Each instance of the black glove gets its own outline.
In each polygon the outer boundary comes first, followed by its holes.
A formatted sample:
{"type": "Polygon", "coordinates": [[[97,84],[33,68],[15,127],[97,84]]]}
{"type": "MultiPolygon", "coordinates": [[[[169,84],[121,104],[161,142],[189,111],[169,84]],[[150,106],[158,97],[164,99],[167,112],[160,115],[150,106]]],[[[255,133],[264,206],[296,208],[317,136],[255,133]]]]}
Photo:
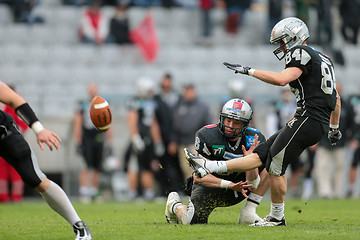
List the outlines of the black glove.
{"type": "Polygon", "coordinates": [[[342,136],[342,134],[339,129],[330,128],[329,132],[328,133],[328,138],[330,141],[332,145],[336,145],[336,142],[340,140],[342,136]]]}
{"type": "Polygon", "coordinates": [[[235,73],[239,73],[249,75],[249,70],[252,68],[250,67],[243,66],[239,64],[231,64],[226,62],[222,63],[228,68],[235,71],[235,73]]]}

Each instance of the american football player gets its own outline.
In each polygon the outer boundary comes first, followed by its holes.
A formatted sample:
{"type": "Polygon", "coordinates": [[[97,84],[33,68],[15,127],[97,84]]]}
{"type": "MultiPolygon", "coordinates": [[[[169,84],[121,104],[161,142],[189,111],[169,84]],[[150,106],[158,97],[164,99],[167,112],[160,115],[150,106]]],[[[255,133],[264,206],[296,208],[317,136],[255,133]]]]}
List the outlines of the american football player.
{"type": "MultiPolygon", "coordinates": [[[[61,187],[54,182],[48,179],[44,173],[39,168],[36,157],[27,142],[21,134],[16,124],[10,115],[0,110],[0,156],[4,158],[8,163],[14,167],[21,177],[25,184],[35,189],[41,195],[51,208],[64,218],[71,224],[76,235],[76,240],[92,240],[90,230],[80,218],[71,203],[68,197],[61,187]]],[[[45,143],[52,151],[54,147],[59,150],[61,140],[57,134],[47,129],[45,129],[27,102],[18,94],[8,87],[4,82],[0,82],[0,102],[1,102],[15,109],[16,114],[36,133],[37,142],[43,151],[45,143]]]]}
{"type": "MultiPolygon", "coordinates": [[[[262,168],[252,170],[246,173],[231,173],[227,172],[210,174],[203,178],[199,178],[194,176],[188,179],[187,187],[191,199],[188,206],[181,203],[179,195],[176,191],[169,194],[165,212],[166,219],[170,223],[176,223],[180,220],[184,224],[190,224],[207,223],[210,213],[217,207],[224,207],[234,205],[242,201],[247,197],[247,202],[240,214],[239,223],[253,223],[262,219],[256,213],[256,209],[269,186],[269,180],[267,171],[262,167],[262,168]],[[251,192],[248,197],[245,194],[245,188],[249,188],[251,192]]],[[[220,113],[219,123],[205,126],[196,132],[195,139],[195,148],[199,154],[210,159],[221,159],[228,160],[234,158],[243,156],[260,141],[261,143],[266,139],[260,131],[249,127],[249,125],[253,112],[250,106],[246,101],[236,98],[226,102],[220,113]]]]}
{"type": "Polygon", "coordinates": [[[332,144],[336,144],[342,135],[338,128],[341,109],[340,97],[337,92],[334,66],[330,58],[326,55],[307,45],[309,34],[308,28],[302,20],[294,17],[289,17],[278,22],[271,31],[270,43],[281,45],[273,52],[279,60],[285,58],[285,69],[281,72],[266,71],[236,64],[223,63],[230,69],[238,73],[252,76],[266,83],[279,86],[289,85],[297,100],[297,107],[295,115],[285,126],[263,143],[259,144],[250,155],[228,161],[210,161],[200,158],[185,150],[189,164],[195,171],[198,176],[202,177],[211,172],[238,172],[247,171],[265,165],[270,175],[271,202],[271,213],[262,220],[252,226],[286,226],[284,211],[284,201],[287,188],[287,182],[285,174],[286,169],[290,162],[299,157],[306,148],[317,143],[326,132],[332,144]]]}

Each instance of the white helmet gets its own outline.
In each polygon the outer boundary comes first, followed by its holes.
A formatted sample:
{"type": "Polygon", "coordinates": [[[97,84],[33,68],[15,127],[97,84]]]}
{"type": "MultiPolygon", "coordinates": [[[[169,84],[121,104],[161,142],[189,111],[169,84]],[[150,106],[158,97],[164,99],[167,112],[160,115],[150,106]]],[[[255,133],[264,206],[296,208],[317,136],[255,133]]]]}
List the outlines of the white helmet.
{"type": "Polygon", "coordinates": [[[271,33],[270,42],[272,44],[276,44],[280,43],[280,47],[274,51],[275,56],[280,60],[284,58],[285,55],[288,50],[295,46],[300,45],[309,38],[309,31],[305,23],[301,20],[295,17],[288,17],[278,22],[273,28],[271,33]],[[283,55],[278,55],[283,52],[283,55]]]}
{"type": "Polygon", "coordinates": [[[228,83],[228,87],[231,97],[243,97],[245,88],[245,84],[242,80],[238,79],[231,79],[228,83]]]}
{"type": "Polygon", "coordinates": [[[219,129],[222,134],[226,137],[232,139],[238,137],[242,137],[242,136],[247,128],[251,120],[253,112],[251,107],[250,106],[245,100],[237,98],[229,100],[225,103],[220,113],[219,124],[219,129]],[[226,126],[224,122],[225,118],[228,118],[238,120],[243,122],[244,123],[239,132],[240,133],[235,133],[238,131],[236,131],[231,135],[227,134],[225,131],[225,127],[232,128],[228,126],[226,126]]]}
{"type": "Polygon", "coordinates": [[[145,77],[139,77],[141,78],[137,79],[136,84],[137,95],[142,98],[147,98],[151,97],[154,93],[155,89],[155,85],[153,80],[151,78],[145,77]]]}

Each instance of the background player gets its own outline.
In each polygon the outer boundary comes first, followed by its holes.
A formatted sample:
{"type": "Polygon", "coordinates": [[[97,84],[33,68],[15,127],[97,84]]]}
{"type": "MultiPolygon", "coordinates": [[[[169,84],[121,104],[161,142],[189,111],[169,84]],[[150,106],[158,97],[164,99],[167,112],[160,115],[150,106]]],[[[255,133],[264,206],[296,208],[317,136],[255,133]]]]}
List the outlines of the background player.
{"type": "Polygon", "coordinates": [[[336,82],[333,64],[329,57],[308,46],[305,41],[309,38],[309,31],[304,22],[297,18],[290,17],[282,20],[275,25],[271,33],[270,42],[274,44],[281,44],[274,52],[279,61],[285,57],[285,70],[278,72],[260,70],[233,64],[223,63],[229,68],[238,73],[246,74],[255,77],[264,82],[274,85],[284,86],[288,84],[297,99],[297,110],[294,117],[284,127],[255,149],[253,153],[243,158],[239,158],[228,161],[206,161],[193,155],[187,151],[189,162],[199,176],[205,176],[208,172],[241,171],[248,171],[264,164],[270,174],[271,198],[271,212],[264,220],[254,224],[254,226],[282,226],[286,225],[284,214],[284,203],[287,186],[285,172],[289,163],[298,157],[308,147],[316,144],[327,131],[329,140],[334,144],[341,138],[341,133],[338,129],[341,109],[340,97],[336,90],[336,82]]]}
{"type": "MultiPolygon", "coordinates": [[[[12,117],[6,113],[0,110],[0,156],[4,158],[7,162],[11,164],[20,175],[25,184],[35,189],[42,196],[49,206],[68,221],[73,227],[74,232],[77,234],[76,240],[91,240],[91,234],[89,229],[77,214],[66,194],[57,184],[47,178],[44,173],[40,170],[35,156],[27,142],[20,133],[12,117]]],[[[37,142],[42,150],[44,149],[44,142],[52,151],[54,147],[59,150],[61,140],[58,135],[51,131],[44,128],[27,102],[18,94],[12,90],[4,83],[0,81],[0,102],[10,106],[15,110],[17,114],[36,134],[37,142]]]]}
{"type": "MultiPolygon", "coordinates": [[[[217,207],[223,207],[235,205],[246,198],[244,188],[252,186],[248,200],[240,215],[239,223],[253,223],[261,219],[256,213],[256,209],[269,186],[269,181],[268,174],[264,168],[252,170],[246,173],[228,173],[210,174],[203,178],[198,178],[194,176],[188,179],[188,191],[191,198],[188,206],[182,204],[178,193],[174,192],[169,194],[165,212],[166,219],[170,223],[177,223],[179,219],[183,224],[207,223],[210,213],[217,207]],[[248,179],[248,183],[253,185],[245,185],[248,179]],[[237,193],[242,191],[243,195],[237,193]]],[[[230,99],[223,107],[220,113],[220,120],[218,124],[208,125],[198,130],[195,136],[195,148],[198,153],[210,159],[222,159],[226,160],[246,155],[247,151],[258,141],[265,142],[265,137],[256,129],[248,127],[252,116],[253,111],[247,102],[241,99],[230,99]]]]}

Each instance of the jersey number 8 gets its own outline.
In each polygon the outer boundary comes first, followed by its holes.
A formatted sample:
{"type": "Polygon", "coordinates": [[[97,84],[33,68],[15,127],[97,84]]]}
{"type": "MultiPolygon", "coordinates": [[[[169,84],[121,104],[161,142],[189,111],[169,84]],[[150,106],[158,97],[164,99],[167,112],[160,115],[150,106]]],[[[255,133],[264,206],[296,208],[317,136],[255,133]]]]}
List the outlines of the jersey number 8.
{"type": "Polygon", "coordinates": [[[334,71],[332,66],[330,66],[324,62],[322,62],[321,65],[322,76],[321,87],[322,91],[326,94],[332,95],[334,89],[336,86],[336,82],[334,74],[334,71]]]}

